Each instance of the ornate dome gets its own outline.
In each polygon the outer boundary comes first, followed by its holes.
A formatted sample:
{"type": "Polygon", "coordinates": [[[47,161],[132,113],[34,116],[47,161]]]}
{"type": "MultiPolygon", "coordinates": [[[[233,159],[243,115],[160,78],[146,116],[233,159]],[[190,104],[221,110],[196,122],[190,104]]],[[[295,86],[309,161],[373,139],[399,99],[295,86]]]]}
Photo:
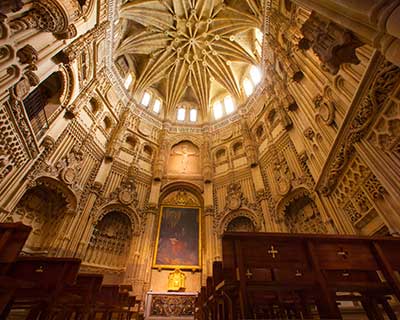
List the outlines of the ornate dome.
{"type": "MultiPolygon", "coordinates": [[[[140,0],[127,2],[121,7],[120,16],[123,20],[122,27],[122,38],[115,52],[115,60],[123,59],[128,71],[123,77],[129,78],[126,86],[132,93],[136,101],[147,107],[151,101],[149,95],[157,96],[157,100],[162,101],[162,109],[157,101],[156,112],[165,118],[173,121],[177,120],[178,109],[197,109],[199,116],[197,122],[206,122],[232,112],[232,103],[238,106],[245,101],[250,92],[243,87],[243,81],[250,77],[250,69],[259,64],[261,52],[261,41],[258,33],[262,23],[261,4],[256,0],[240,0],[227,3],[217,0],[140,0]],[[215,103],[218,107],[224,102],[229,101],[225,113],[216,111],[213,116],[212,107],[215,103]]],[[[184,121],[187,117],[183,111],[178,120],[184,121]]],[[[194,120],[190,111],[190,121],[194,120]]]]}

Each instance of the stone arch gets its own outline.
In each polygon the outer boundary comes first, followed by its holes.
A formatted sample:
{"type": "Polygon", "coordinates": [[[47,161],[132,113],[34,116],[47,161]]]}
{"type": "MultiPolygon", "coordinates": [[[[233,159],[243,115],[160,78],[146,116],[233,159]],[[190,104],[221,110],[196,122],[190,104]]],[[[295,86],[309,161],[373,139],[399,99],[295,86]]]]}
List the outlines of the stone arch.
{"type": "Polygon", "coordinates": [[[219,147],[214,153],[214,158],[216,162],[216,163],[220,163],[228,159],[227,156],[227,152],[226,147],[219,147]]]}
{"type": "Polygon", "coordinates": [[[314,198],[310,191],[303,187],[300,187],[295,189],[278,202],[276,211],[278,218],[278,222],[282,223],[285,225],[288,232],[299,233],[327,233],[328,231],[323,223],[322,218],[314,198]]]}
{"type": "Polygon", "coordinates": [[[145,143],[142,148],[143,152],[143,153],[148,159],[152,159],[154,154],[154,148],[149,144],[145,143]]]}
{"type": "Polygon", "coordinates": [[[121,145],[131,151],[135,151],[135,150],[139,144],[139,142],[137,138],[136,138],[134,134],[129,133],[125,135],[123,139],[123,144],[121,145]]]}
{"type": "Polygon", "coordinates": [[[11,213],[8,220],[15,222],[19,221],[31,226],[33,229],[25,245],[25,251],[43,251],[51,255],[56,255],[62,248],[58,247],[63,244],[59,241],[67,232],[70,226],[73,216],[76,212],[77,204],[77,199],[74,193],[62,182],[56,179],[42,176],[32,182],[22,196],[11,213]]]}
{"type": "Polygon", "coordinates": [[[254,226],[254,230],[252,231],[256,232],[261,230],[261,223],[258,218],[256,213],[248,209],[241,209],[243,208],[235,210],[229,212],[222,218],[220,223],[219,226],[219,233],[222,234],[226,231],[227,231],[229,224],[236,219],[240,218],[244,218],[249,220],[252,224],[254,226]]]}
{"type": "Polygon", "coordinates": [[[72,68],[68,65],[61,64],[59,69],[60,77],[61,75],[62,87],[60,97],[60,103],[62,107],[65,107],[70,103],[72,96],[74,88],[74,76],[72,68]]]}
{"type": "Polygon", "coordinates": [[[125,214],[129,219],[129,220],[133,234],[138,235],[140,232],[141,220],[139,216],[135,210],[127,206],[116,203],[111,203],[113,204],[108,204],[102,207],[95,215],[93,220],[95,225],[98,222],[111,212],[119,212],[125,214]]]}
{"type": "Polygon", "coordinates": [[[92,232],[87,250],[83,260],[89,264],[99,265],[114,268],[122,268],[126,266],[130,251],[132,241],[134,234],[134,225],[132,225],[132,216],[126,212],[125,208],[110,205],[106,207],[96,221],[92,232]]]}
{"type": "Polygon", "coordinates": [[[240,138],[239,140],[234,140],[236,141],[232,142],[230,148],[233,156],[237,156],[243,154],[244,152],[243,142],[240,138]]]}
{"type": "Polygon", "coordinates": [[[202,197],[203,190],[197,185],[189,182],[183,181],[177,181],[166,184],[161,190],[159,203],[161,204],[165,203],[167,197],[175,192],[181,192],[179,191],[188,192],[196,197],[199,206],[203,208],[203,195],[202,197]]]}

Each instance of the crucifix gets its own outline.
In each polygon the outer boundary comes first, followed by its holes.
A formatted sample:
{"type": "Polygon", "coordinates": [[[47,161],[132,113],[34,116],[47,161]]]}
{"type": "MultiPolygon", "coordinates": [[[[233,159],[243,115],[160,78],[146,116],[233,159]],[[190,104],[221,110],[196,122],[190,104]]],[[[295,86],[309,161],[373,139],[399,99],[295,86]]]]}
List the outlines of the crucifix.
{"type": "Polygon", "coordinates": [[[275,259],[276,256],[279,251],[275,249],[273,245],[272,244],[269,251],[268,249],[268,254],[271,254],[273,259],[275,259]]]}
{"type": "Polygon", "coordinates": [[[348,255],[348,253],[349,252],[345,251],[341,246],[337,252],[337,255],[341,256],[342,257],[344,258],[342,259],[346,259],[348,255]]]}

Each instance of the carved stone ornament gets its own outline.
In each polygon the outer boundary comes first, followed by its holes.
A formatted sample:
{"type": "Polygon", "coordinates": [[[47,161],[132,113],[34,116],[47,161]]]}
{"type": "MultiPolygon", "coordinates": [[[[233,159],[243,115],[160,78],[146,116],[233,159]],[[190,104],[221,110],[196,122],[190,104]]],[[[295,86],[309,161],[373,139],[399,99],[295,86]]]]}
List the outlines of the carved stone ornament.
{"type": "Polygon", "coordinates": [[[284,157],[280,155],[276,160],[274,166],[274,175],[276,183],[276,188],[279,195],[285,195],[290,191],[292,186],[291,182],[292,178],[292,174],[290,170],[284,157]]]}
{"type": "Polygon", "coordinates": [[[314,12],[313,11],[308,20],[302,26],[301,31],[304,37],[299,43],[299,48],[307,50],[307,49],[312,48],[323,64],[322,67],[332,74],[336,74],[339,70],[340,65],[344,63],[350,63],[357,64],[360,62],[355,53],[355,49],[359,47],[363,44],[359,39],[355,37],[353,33],[346,29],[336,24],[314,12]]]}
{"type": "Polygon", "coordinates": [[[75,22],[82,14],[81,8],[77,0],[72,0],[60,1],[56,0],[38,0],[33,2],[32,9],[24,16],[11,22],[10,26],[14,33],[31,28],[36,28],[45,32],[50,32],[56,35],[71,33],[71,23],[75,22]]]}
{"type": "Polygon", "coordinates": [[[330,101],[328,101],[320,95],[318,95],[313,99],[316,109],[317,107],[318,112],[316,116],[320,118],[325,124],[330,125],[333,123],[335,116],[335,110],[336,110],[334,102],[330,101]]]}
{"type": "Polygon", "coordinates": [[[240,184],[235,183],[231,183],[228,188],[227,202],[227,208],[230,210],[236,210],[240,208],[242,203],[242,199],[243,195],[241,191],[241,187],[240,184]]]}
{"type": "Polygon", "coordinates": [[[138,201],[137,198],[138,194],[136,188],[135,178],[133,176],[129,176],[126,180],[121,183],[120,185],[110,196],[111,199],[115,199],[119,200],[120,203],[124,205],[129,205],[133,204],[136,206],[138,201]]]}
{"type": "Polygon", "coordinates": [[[343,173],[354,152],[354,144],[360,141],[369,130],[375,118],[374,116],[387,102],[395,85],[400,77],[400,68],[387,61],[382,59],[377,69],[378,70],[365,96],[361,97],[359,102],[352,117],[350,126],[346,128],[346,132],[343,135],[343,140],[336,148],[332,158],[325,167],[326,172],[322,174],[320,189],[323,194],[327,195],[331,193],[336,185],[339,178],[343,173]]]}
{"type": "Polygon", "coordinates": [[[17,56],[21,64],[27,64],[31,65],[36,63],[38,58],[38,53],[30,44],[26,45],[22,48],[17,51],[17,56]]]}
{"type": "Polygon", "coordinates": [[[189,192],[183,189],[182,189],[169,193],[162,201],[162,205],[171,205],[190,206],[198,206],[201,204],[200,203],[196,196],[189,192]]]}

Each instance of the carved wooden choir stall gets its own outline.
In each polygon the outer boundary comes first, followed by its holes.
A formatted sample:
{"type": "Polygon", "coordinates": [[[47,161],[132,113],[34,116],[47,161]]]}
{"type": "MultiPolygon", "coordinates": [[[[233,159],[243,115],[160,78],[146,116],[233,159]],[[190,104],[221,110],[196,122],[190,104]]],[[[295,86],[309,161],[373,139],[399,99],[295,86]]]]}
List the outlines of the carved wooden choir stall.
{"type": "Polygon", "coordinates": [[[126,320],[131,319],[133,313],[132,309],[136,303],[135,297],[130,295],[131,285],[102,285],[103,276],[98,274],[79,274],[81,260],[74,258],[56,258],[19,256],[32,228],[19,223],[0,224],[0,319],[7,319],[10,314],[15,311],[26,315],[26,319],[64,319],[113,319],[126,320]]]}
{"type": "Polygon", "coordinates": [[[334,235],[308,235],[277,233],[241,233],[229,232],[224,234],[222,241],[223,251],[223,261],[213,263],[213,276],[207,278],[207,287],[202,287],[197,302],[197,319],[315,319],[312,311],[316,308],[321,319],[343,319],[338,305],[340,301],[357,301],[362,305],[368,319],[385,319],[384,314],[391,320],[397,319],[396,315],[388,301],[394,296],[400,300],[400,283],[396,273],[400,268],[399,238],[342,236],[334,235]]]}

